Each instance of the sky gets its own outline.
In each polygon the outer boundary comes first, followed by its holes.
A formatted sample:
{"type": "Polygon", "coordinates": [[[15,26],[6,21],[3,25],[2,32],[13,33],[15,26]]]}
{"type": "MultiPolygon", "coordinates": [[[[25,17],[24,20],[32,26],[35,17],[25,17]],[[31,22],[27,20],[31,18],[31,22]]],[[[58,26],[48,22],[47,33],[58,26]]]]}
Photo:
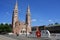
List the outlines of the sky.
{"type": "MultiPolygon", "coordinates": [[[[59,24],[60,22],[60,0],[18,0],[17,1],[18,1],[18,8],[19,12],[18,10],[19,21],[24,21],[25,23],[26,16],[27,6],[29,5],[30,6],[31,18],[31,25],[34,26],[48,25],[49,24],[58,22],[59,24]]],[[[12,23],[12,16],[14,8],[16,2],[16,0],[5,0],[0,0],[0,23],[12,23]]]]}

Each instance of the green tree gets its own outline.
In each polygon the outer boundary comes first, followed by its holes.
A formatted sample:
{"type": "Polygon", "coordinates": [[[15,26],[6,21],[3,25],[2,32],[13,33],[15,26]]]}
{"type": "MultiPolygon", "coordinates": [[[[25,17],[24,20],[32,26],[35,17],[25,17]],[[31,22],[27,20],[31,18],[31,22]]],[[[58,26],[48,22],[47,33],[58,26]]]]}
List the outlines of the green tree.
{"type": "Polygon", "coordinates": [[[10,32],[12,32],[12,28],[11,24],[5,23],[6,24],[1,23],[0,26],[0,33],[5,32],[5,33],[10,32]]]}

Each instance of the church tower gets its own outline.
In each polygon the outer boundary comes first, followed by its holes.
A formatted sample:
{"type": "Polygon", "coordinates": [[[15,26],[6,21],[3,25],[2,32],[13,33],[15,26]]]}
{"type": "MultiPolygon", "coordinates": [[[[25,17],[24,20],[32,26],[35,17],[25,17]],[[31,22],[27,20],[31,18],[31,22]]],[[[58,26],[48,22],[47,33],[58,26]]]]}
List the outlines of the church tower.
{"type": "Polygon", "coordinates": [[[13,33],[17,35],[17,34],[21,34],[22,32],[22,34],[26,33],[30,33],[31,31],[31,23],[30,12],[30,8],[28,4],[28,6],[26,16],[26,22],[22,22],[18,20],[18,5],[17,0],[14,8],[12,17],[12,21],[13,33]]]}
{"type": "Polygon", "coordinates": [[[18,20],[18,7],[17,0],[14,8],[12,17],[12,21],[13,33],[15,33],[15,24],[18,20]]]}
{"type": "Polygon", "coordinates": [[[26,28],[27,32],[31,32],[31,23],[30,12],[30,8],[28,4],[28,6],[26,16],[26,28]]]}

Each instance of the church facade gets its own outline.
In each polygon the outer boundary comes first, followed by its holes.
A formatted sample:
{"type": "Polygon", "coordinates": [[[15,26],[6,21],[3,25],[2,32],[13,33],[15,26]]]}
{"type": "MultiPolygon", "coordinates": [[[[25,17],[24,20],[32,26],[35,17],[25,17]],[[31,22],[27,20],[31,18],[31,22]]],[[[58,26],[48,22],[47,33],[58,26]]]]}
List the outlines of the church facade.
{"type": "Polygon", "coordinates": [[[28,4],[28,6],[26,14],[26,18],[25,22],[22,22],[18,20],[18,5],[17,0],[15,6],[15,7],[13,11],[12,20],[13,33],[15,34],[26,33],[30,33],[31,31],[31,23],[30,12],[30,8],[28,4]]]}

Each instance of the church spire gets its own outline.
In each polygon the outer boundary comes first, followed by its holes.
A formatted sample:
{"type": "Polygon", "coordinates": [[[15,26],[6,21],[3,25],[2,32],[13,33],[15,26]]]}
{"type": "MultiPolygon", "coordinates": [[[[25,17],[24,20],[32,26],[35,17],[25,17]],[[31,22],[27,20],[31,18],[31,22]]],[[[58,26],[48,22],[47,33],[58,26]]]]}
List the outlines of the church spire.
{"type": "Polygon", "coordinates": [[[15,34],[15,29],[13,29],[17,26],[15,24],[18,20],[18,5],[17,0],[16,1],[16,3],[13,11],[12,20],[13,31],[15,34]]]}
{"type": "Polygon", "coordinates": [[[18,5],[17,0],[16,1],[16,2],[14,10],[18,10],[18,5]]]}
{"type": "Polygon", "coordinates": [[[28,4],[27,13],[29,16],[30,14],[30,6],[28,4]]]}
{"type": "Polygon", "coordinates": [[[17,19],[16,21],[18,21],[18,6],[17,0],[16,1],[15,7],[14,10],[14,14],[13,12],[14,16],[14,19],[17,19]]]}
{"type": "Polygon", "coordinates": [[[27,30],[29,32],[31,32],[31,23],[30,12],[30,8],[28,4],[28,6],[26,16],[26,22],[27,26],[26,24],[27,30]]]}

